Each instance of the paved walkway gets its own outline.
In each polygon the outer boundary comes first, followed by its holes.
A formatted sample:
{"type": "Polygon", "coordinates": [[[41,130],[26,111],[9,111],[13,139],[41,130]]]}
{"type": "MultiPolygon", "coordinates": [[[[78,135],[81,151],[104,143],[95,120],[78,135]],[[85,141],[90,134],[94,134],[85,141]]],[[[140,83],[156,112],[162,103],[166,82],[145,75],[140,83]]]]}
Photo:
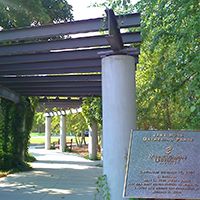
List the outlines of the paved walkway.
{"type": "Polygon", "coordinates": [[[32,163],[34,170],[29,172],[25,172],[16,174],[12,174],[4,178],[0,178],[0,199],[5,200],[56,200],[60,199],[75,200],[94,200],[94,195],[96,186],[95,183],[97,179],[102,173],[102,168],[97,166],[100,162],[95,162],[89,161],[74,154],[65,153],[61,153],[57,151],[46,151],[43,149],[29,149],[37,159],[37,162],[32,163]]]}

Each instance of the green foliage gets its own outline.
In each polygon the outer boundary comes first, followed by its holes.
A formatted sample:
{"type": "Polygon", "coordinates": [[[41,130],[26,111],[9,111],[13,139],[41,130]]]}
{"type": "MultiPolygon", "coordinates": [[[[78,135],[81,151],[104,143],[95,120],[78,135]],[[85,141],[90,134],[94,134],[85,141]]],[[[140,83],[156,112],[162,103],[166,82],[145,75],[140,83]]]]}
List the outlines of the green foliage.
{"type": "Polygon", "coordinates": [[[93,6],[96,7],[111,8],[115,11],[116,14],[129,14],[132,10],[133,7],[130,0],[107,0],[102,3],[94,3],[93,6]]]}
{"type": "Polygon", "coordinates": [[[110,195],[110,191],[107,180],[107,176],[105,175],[101,175],[103,176],[98,177],[98,179],[96,183],[97,187],[96,188],[95,200],[109,200],[111,199],[110,195]]]}
{"type": "Polygon", "coordinates": [[[81,133],[87,130],[88,128],[85,120],[81,112],[79,113],[69,114],[67,117],[67,123],[68,127],[67,128],[68,132],[73,133],[77,136],[81,136],[81,133]]]}
{"type": "Polygon", "coordinates": [[[28,149],[30,130],[31,130],[34,112],[35,100],[31,100],[22,96],[19,103],[15,104],[8,100],[1,98],[0,101],[0,117],[1,115],[0,122],[0,169],[3,170],[16,169],[21,170],[27,168],[28,166],[24,161],[28,154],[28,149]]]}
{"type": "Polygon", "coordinates": [[[34,116],[33,127],[32,126],[32,131],[41,133],[44,132],[45,123],[45,119],[44,114],[43,112],[36,112],[34,116]]]}
{"type": "Polygon", "coordinates": [[[148,129],[148,128],[161,129],[199,129],[200,111],[200,95],[199,91],[200,85],[200,71],[199,64],[200,60],[199,53],[199,35],[200,11],[199,2],[195,0],[188,1],[184,0],[172,0],[152,1],[142,0],[138,3],[137,8],[142,14],[142,30],[143,42],[141,48],[141,54],[137,74],[137,83],[138,91],[137,95],[138,105],[138,124],[139,128],[148,129]]]}
{"type": "Polygon", "coordinates": [[[76,113],[67,115],[67,130],[68,132],[73,134],[74,136],[75,134],[75,139],[76,143],[78,146],[82,146],[83,142],[84,143],[86,144],[84,132],[87,130],[88,130],[88,126],[82,113],[80,112],[81,113],[76,113]]]}
{"type": "Polygon", "coordinates": [[[97,141],[96,142],[98,146],[98,142],[100,145],[102,140],[101,134],[102,136],[102,99],[99,97],[90,97],[83,99],[82,108],[83,115],[85,118],[88,125],[92,131],[96,131],[91,129],[95,127],[93,127],[93,124],[97,123],[97,130],[96,130],[99,137],[97,137],[97,141]]]}
{"type": "Polygon", "coordinates": [[[0,0],[0,26],[1,26],[6,29],[28,26],[32,24],[33,25],[38,25],[51,22],[55,22],[56,23],[62,21],[71,20],[73,19],[72,10],[72,6],[68,4],[66,0],[12,0],[0,0]]]}
{"type": "Polygon", "coordinates": [[[90,124],[92,120],[96,121],[100,124],[102,124],[102,101],[100,97],[89,97],[84,99],[83,98],[82,111],[84,116],[87,120],[88,124],[90,124]]]}

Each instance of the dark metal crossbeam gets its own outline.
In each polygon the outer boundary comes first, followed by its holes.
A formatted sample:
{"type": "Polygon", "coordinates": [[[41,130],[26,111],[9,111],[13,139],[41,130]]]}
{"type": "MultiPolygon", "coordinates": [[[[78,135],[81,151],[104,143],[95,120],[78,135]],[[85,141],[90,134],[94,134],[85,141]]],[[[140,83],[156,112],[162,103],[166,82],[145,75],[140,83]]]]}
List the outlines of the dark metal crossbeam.
{"type": "Polygon", "coordinates": [[[18,103],[19,101],[19,95],[17,93],[13,91],[8,88],[6,88],[2,86],[0,86],[0,97],[7,99],[14,102],[14,103],[18,103]]]}
{"type": "MultiPolygon", "coordinates": [[[[103,18],[95,18],[97,19],[79,20],[81,21],[70,22],[58,24],[53,24],[42,26],[32,27],[22,28],[5,31],[1,31],[0,34],[0,42],[5,41],[12,41],[30,39],[49,37],[55,36],[58,35],[63,35],[80,33],[84,33],[97,31],[102,30],[107,30],[107,26],[104,23],[104,22],[103,18]]],[[[126,15],[125,17],[123,16],[118,16],[117,18],[119,22],[121,28],[135,27],[139,27],[140,25],[140,16],[139,12],[134,14],[126,15]]]]}
{"type": "MultiPolygon", "coordinates": [[[[46,52],[50,52],[51,50],[72,49],[78,48],[93,47],[108,46],[109,44],[105,36],[107,35],[101,35],[97,36],[92,36],[88,37],[76,38],[61,40],[54,41],[42,42],[23,44],[4,46],[0,46],[0,56],[6,55],[25,54],[29,53],[46,52]]],[[[120,35],[122,35],[122,39],[124,44],[136,43],[141,42],[140,32],[134,32],[132,33],[125,33],[120,35]]]]}
{"type": "MultiPolygon", "coordinates": [[[[58,52],[45,53],[25,54],[21,55],[5,56],[0,56],[0,65],[5,64],[10,64],[25,63],[44,62],[49,62],[54,61],[52,62],[58,61],[73,60],[92,59],[98,59],[99,57],[98,53],[101,51],[105,52],[110,50],[110,48],[96,48],[94,49],[81,50],[77,50],[58,52]]],[[[135,49],[135,51],[133,55],[135,56],[139,55],[139,49],[135,49]]]]}
{"type": "Polygon", "coordinates": [[[51,87],[46,88],[42,87],[42,88],[15,88],[14,92],[15,90],[17,93],[34,92],[44,92],[44,94],[49,92],[65,92],[63,93],[68,92],[101,92],[101,87],[97,86],[98,87],[87,86],[89,87],[82,87],[66,88],[49,88],[51,87]]]}
{"type": "Polygon", "coordinates": [[[17,69],[17,71],[21,71],[25,70],[27,71],[42,70],[46,70],[57,69],[57,71],[60,69],[70,68],[74,68],[91,67],[97,67],[101,66],[101,62],[100,57],[99,59],[95,59],[79,60],[60,61],[42,62],[34,63],[30,63],[12,64],[4,64],[0,65],[0,71],[5,73],[6,75],[6,72],[12,71],[17,69]]]}
{"type": "Polygon", "coordinates": [[[14,70],[6,71],[0,71],[0,75],[39,75],[56,74],[74,73],[82,73],[101,72],[101,66],[91,67],[87,67],[87,66],[85,67],[65,67],[61,68],[47,69],[42,69],[24,70],[18,71],[14,70]]]}
{"type": "Polygon", "coordinates": [[[23,89],[30,89],[31,91],[32,87],[34,89],[46,88],[44,89],[61,88],[75,88],[94,87],[101,87],[101,82],[94,82],[96,81],[90,82],[84,82],[78,81],[80,82],[65,82],[59,83],[61,82],[55,83],[40,83],[42,82],[34,83],[26,83],[28,84],[20,83],[14,83],[12,82],[5,84],[4,85],[14,90],[18,88],[23,89]]]}
{"type": "Polygon", "coordinates": [[[0,77],[0,84],[3,83],[1,84],[11,83],[15,84],[20,83],[24,84],[31,83],[29,84],[36,83],[52,83],[73,82],[77,82],[81,81],[82,82],[97,81],[101,81],[101,75],[99,74],[91,74],[89,75],[63,75],[57,76],[59,75],[49,76],[30,76],[12,77],[0,77]]]}
{"type": "Polygon", "coordinates": [[[95,91],[91,92],[59,92],[61,91],[54,92],[50,92],[52,91],[46,92],[37,91],[35,92],[25,92],[21,93],[23,92],[19,93],[24,96],[47,96],[54,97],[52,96],[68,97],[89,97],[93,96],[96,97],[101,96],[101,92],[93,92],[95,91]]]}

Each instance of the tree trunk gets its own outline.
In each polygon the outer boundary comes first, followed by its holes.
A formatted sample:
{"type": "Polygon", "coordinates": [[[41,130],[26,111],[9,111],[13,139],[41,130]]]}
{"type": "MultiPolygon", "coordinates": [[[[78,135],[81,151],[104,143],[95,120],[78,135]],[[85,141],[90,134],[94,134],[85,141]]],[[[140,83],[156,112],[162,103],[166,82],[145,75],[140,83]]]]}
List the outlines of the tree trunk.
{"type": "Polygon", "coordinates": [[[93,120],[93,122],[92,120],[89,126],[89,143],[88,147],[89,153],[89,159],[94,160],[98,159],[97,158],[98,141],[98,126],[97,122],[93,120]]]}

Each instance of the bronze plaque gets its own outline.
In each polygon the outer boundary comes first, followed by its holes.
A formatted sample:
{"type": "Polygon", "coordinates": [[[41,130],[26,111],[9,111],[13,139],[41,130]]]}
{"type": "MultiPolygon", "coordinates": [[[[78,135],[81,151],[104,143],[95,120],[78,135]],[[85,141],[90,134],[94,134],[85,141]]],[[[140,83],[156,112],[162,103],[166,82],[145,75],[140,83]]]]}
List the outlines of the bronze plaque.
{"type": "Polygon", "coordinates": [[[128,160],[127,164],[124,188],[124,198],[147,198],[170,199],[200,199],[200,132],[186,131],[133,131],[130,141],[128,160]]]}

